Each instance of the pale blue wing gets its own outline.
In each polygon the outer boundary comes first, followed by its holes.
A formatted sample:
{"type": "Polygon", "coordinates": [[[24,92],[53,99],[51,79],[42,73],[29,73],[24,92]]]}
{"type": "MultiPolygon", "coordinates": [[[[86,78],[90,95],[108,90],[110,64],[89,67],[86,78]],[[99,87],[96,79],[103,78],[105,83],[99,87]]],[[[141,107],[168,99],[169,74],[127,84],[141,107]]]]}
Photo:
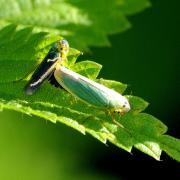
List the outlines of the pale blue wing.
{"type": "Polygon", "coordinates": [[[65,74],[67,75],[61,75],[61,79],[62,83],[61,85],[68,91],[85,102],[100,108],[104,108],[108,107],[109,102],[106,94],[98,89],[88,82],[87,82],[80,78],[77,79],[72,76],[68,74],[69,75],[65,74]]]}
{"type": "Polygon", "coordinates": [[[54,73],[54,75],[58,83],[65,89],[73,95],[78,98],[89,104],[99,108],[113,110],[124,112],[127,112],[130,108],[128,101],[125,97],[111,89],[108,88],[85,77],[66,68],[62,66],[58,66],[60,67],[56,67],[56,69],[54,73]]]}

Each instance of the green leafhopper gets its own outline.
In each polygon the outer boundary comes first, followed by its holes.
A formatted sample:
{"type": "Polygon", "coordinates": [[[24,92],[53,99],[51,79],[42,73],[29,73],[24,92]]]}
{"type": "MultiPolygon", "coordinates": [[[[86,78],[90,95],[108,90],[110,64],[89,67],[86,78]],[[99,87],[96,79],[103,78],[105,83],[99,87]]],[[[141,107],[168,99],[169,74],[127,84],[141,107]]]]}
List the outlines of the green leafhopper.
{"type": "Polygon", "coordinates": [[[117,112],[121,114],[123,114],[129,111],[130,110],[130,106],[128,101],[127,98],[118,93],[117,92],[89,79],[79,74],[72,71],[61,65],[57,65],[54,74],[55,78],[60,85],[71,94],[86,103],[100,109],[109,111],[110,112],[117,112]]]}

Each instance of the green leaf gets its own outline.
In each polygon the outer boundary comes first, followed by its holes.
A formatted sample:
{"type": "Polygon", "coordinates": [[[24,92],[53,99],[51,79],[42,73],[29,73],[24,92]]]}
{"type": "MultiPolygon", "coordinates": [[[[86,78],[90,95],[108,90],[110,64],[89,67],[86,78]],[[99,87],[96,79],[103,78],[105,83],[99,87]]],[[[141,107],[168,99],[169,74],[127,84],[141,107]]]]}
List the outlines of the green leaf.
{"type": "Polygon", "coordinates": [[[162,135],[164,136],[160,136],[159,139],[160,144],[161,148],[162,149],[170,156],[179,162],[180,162],[180,143],[179,139],[177,139],[168,135],[162,135]]]}
{"type": "Polygon", "coordinates": [[[97,63],[92,61],[86,61],[88,60],[80,62],[79,62],[73,65],[75,66],[71,67],[72,70],[79,73],[80,74],[87,77],[91,79],[96,79],[102,67],[103,66],[97,63]]]}
{"type": "MultiPolygon", "coordinates": [[[[13,24],[0,30],[0,83],[0,110],[9,109],[30,115],[33,115],[41,117],[54,123],[59,122],[75,129],[83,134],[89,133],[95,138],[104,143],[110,142],[119,147],[131,153],[132,148],[134,147],[158,160],[160,159],[161,152],[164,151],[174,159],[180,162],[180,140],[164,134],[167,132],[167,127],[160,121],[151,115],[142,112],[148,105],[148,103],[139,97],[131,96],[127,96],[131,105],[131,111],[122,116],[115,114],[115,119],[125,127],[123,128],[117,127],[112,121],[111,117],[98,109],[97,109],[78,100],[68,93],[61,89],[53,87],[49,82],[45,82],[41,87],[33,96],[26,96],[23,90],[27,80],[14,81],[18,79],[23,79],[29,72],[35,68],[38,63],[42,60],[53,43],[62,38],[58,36],[50,36],[45,33],[34,33],[31,28],[18,29],[13,24]]],[[[70,62],[69,67],[75,71],[80,73],[121,93],[125,90],[127,86],[119,82],[101,79],[94,79],[97,77],[102,66],[94,62],[86,61],[75,63],[77,56],[81,53],[77,50],[71,49],[69,58],[70,62]]]]}
{"type": "Polygon", "coordinates": [[[29,25],[33,27],[38,31],[44,31],[49,32],[53,34],[60,34],[65,37],[70,41],[73,46],[81,48],[86,48],[89,46],[100,46],[109,45],[109,41],[107,37],[108,34],[117,33],[126,30],[131,26],[126,17],[127,16],[139,12],[146,8],[150,6],[149,0],[122,0],[124,1],[116,0],[107,1],[101,0],[91,0],[91,2],[82,0],[75,1],[69,0],[33,0],[35,1],[28,0],[24,1],[20,0],[0,0],[0,26],[9,23],[15,23],[23,26],[25,25],[29,25]]]}
{"type": "Polygon", "coordinates": [[[149,104],[149,103],[138,97],[132,96],[128,96],[126,97],[130,100],[129,101],[131,105],[132,103],[131,108],[134,112],[134,113],[138,113],[146,109],[149,104]]]}

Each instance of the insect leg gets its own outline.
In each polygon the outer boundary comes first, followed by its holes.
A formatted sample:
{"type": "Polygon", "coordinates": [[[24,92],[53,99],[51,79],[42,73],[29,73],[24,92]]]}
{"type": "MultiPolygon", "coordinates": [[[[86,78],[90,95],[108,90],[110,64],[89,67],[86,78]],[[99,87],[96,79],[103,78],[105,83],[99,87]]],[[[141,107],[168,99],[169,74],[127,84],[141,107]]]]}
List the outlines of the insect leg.
{"type": "Polygon", "coordinates": [[[111,117],[112,118],[112,122],[118,126],[118,127],[123,128],[125,127],[120,123],[116,121],[114,112],[108,111],[108,113],[111,117]]]}
{"type": "Polygon", "coordinates": [[[128,129],[124,127],[121,123],[117,122],[115,118],[115,113],[111,111],[107,111],[107,112],[112,118],[112,122],[119,127],[123,129],[132,137],[132,135],[128,129]]]}

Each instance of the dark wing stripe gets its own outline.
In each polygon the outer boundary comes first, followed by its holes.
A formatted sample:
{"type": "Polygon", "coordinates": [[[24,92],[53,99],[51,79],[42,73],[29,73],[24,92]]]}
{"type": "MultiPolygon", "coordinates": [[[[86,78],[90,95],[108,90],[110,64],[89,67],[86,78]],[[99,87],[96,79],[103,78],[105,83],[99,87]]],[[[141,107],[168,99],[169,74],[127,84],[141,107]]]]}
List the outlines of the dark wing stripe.
{"type": "Polygon", "coordinates": [[[55,69],[54,70],[56,61],[57,62],[59,55],[59,54],[56,49],[54,49],[52,48],[44,59],[37,68],[33,74],[30,80],[25,87],[25,93],[28,95],[30,95],[34,93],[46,79],[50,78],[55,69]]]}

